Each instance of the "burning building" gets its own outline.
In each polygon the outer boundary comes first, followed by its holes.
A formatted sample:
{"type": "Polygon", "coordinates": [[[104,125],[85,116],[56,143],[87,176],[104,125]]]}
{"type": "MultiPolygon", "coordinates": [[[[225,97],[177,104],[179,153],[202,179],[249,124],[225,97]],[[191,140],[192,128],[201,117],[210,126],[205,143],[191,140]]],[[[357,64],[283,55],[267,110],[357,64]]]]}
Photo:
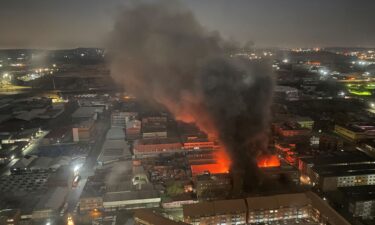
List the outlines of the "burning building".
{"type": "MultiPolygon", "coordinates": [[[[232,169],[243,171],[253,186],[256,176],[255,156],[267,147],[267,139],[265,134],[269,116],[269,108],[272,97],[273,81],[269,65],[237,59],[230,58],[227,54],[228,50],[233,50],[233,44],[222,39],[218,33],[207,31],[196,19],[192,13],[174,1],[159,1],[150,3],[141,3],[137,2],[124,8],[115,25],[109,48],[109,54],[111,58],[111,69],[112,75],[117,82],[123,83],[126,89],[138,98],[156,102],[162,104],[174,115],[175,119],[189,123],[195,123],[201,130],[219,140],[226,152],[219,155],[227,154],[232,162],[232,169]]],[[[218,165],[222,167],[229,167],[228,157],[219,158],[218,165]]]]}
{"type": "Polygon", "coordinates": [[[257,164],[259,168],[277,167],[281,166],[280,165],[280,160],[277,155],[268,155],[264,154],[257,157],[257,164]]]}

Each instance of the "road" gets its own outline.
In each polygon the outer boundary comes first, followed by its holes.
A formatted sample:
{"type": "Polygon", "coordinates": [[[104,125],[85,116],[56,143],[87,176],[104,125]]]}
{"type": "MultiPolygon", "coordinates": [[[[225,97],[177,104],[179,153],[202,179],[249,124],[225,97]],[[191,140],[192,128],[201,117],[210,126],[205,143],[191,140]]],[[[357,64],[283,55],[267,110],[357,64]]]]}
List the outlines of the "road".
{"type": "Polygon", "coordinates": [[[101,149],[105,139],[105,135],[109,128],[109,118],[107,117],[98,121],[96,126],[97,130],[97,134],[95,138],[94,137],[95,142],[93,145],[92,149],[89,154],[84,165],[79,169],[79,174],[81,178],[76,188],[71,188],[70,191],[67,202],[68,202],[67,212],[73,215],[83,190],[89,176],[92,176],[94,173],[97,159],[101,151],[101,149]]]}

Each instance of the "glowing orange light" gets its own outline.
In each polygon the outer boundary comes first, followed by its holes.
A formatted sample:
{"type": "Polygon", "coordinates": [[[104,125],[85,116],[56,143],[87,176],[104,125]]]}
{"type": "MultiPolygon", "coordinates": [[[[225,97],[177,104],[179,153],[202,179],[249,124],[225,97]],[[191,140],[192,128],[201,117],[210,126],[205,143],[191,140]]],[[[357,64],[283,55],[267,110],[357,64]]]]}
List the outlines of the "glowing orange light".
{"type": "Polygon", "coordinates": [[[192,174],[193,176],[201,174],[208,172],[211,174],[226,173],[228,173],[228,168],[227,168],[224,166],[217,163],[215,164],[210,164],[196,165],[192,165],[191,168],[192,174]]]}
{"type": "Polygon", "coordinates": [[[257,159],[257,164],[259,168],[277,167],[281,166],[280,165],[280,161],[277,155],[260,155],[257,159]]]}
{"type": "Polygon", "coordinates": [[[208,172],[212,174],[227,173],[229,172],[230,165],[230,161],[229,157],[226,152],[222,149],[219,150],[215,152],[215,157],[216,163],[210,164],[196,165],[192,165],[191,168],[192,174],[193,176],[201,174],[208,172]]]}

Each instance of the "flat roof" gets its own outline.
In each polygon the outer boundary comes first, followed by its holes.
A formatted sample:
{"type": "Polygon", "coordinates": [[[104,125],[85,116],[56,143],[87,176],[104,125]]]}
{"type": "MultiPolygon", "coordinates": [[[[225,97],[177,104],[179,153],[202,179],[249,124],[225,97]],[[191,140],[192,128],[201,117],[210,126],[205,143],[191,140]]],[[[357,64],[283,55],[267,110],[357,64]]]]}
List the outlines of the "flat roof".
{"type": "Polygon", "coordinates": [[[105,162],[119,159],[121,157],[131,157],[132,155],[129,149],[129,147],[126,141],[124,140],[105,140],[100,154],[98,158],[98,161],[105,162]]]}
{"type": "Polygon", "coordinates": [[[367,185],[363,186],[359,186],[347,187],[341,187],[337,189],[346,196],[344,197],[350,201],[371,201],[375,200],[375,186],[371,185],[367,185]]]}
{"type": "Polygon", "coordinates": [[[104,110],[104,106],[98,106],[88,107],[85,106],[78,108],[72,115],[73,118],[87,118],[91,117],[96,113],[102,113],[104,110]]]}
{"type": "Polygon", "coordinates": [[[138,209],[134,211],[134,217],[137,222],[138,220],[144,223],[156,225],[183,225],[188,223],[181,222],[177,222],[166,218],[160,215],[154,213],[152,210],[148,209],[138,209]]]}
{"type": "Polygon", "coordinates": [[[139,144],[147,145],[164,144],[171,144],[180,143],[180,140],[177,138],[154,138],[152,139],[140,139],[136,141],[134,145],[139,144]]]}
{"type": "Polygon", "coordinates": [[[367,163],[371,162],[375,163],[375,159],[374,159],[367,155],[359,151],[355,151],[353,152],[341,152],[329,153],[317,156],[301,157],[303,158],[299,159],[309,164],[320,165],[329,165],[348,164],[356,164],[367,163]]]}
{"type": "Polygon", "coordinates": [[[317,166],[313,167],[313,170],[321,176],[327,177],[340,176],[351,176],[358,175],[375,174],[375,164],[358,164],[356,165],[343,165],[323,166],[317,166]]]}
{"type": "Polygon", "coordinates": [[[351,124],[342,125],[338,125],[345,128],[351,131],[356,132],[364,133],[367,132],[375,132],[375,123],[349,123],[351,124]]]}
{"type": "Polygon", "coordinates": [[[120,127],[111,127],[108,131],[106,135],[106,139],[108,140],[125,139],[125,137],[124,128],[120,127]]]}
{"type": "Polygon", "coordinates": [[[129,191],[110,193],[106,193],[103,198],[103,201],[106,202],[127,201],[130,200],[138,200],[151,199],[160,198],[157,191],[153,190],[139,190],[135,191],[129,191]]]}

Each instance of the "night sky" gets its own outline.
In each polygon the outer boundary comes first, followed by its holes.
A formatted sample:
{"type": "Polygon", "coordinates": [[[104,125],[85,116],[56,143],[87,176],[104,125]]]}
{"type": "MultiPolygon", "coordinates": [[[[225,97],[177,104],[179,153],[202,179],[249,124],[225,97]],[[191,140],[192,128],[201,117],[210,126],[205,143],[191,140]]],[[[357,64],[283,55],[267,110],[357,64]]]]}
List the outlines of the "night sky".
{"type": "MultiPolygon", "coordinates": [[[[375,47],[375,0],[370,0],[182,0],[187,7],[191,8],[201,23],[210,30],[217,30],[225,37],[244,42],[252,40],[257,47],[317,47],[332,46],[375,47]]],[[[62,48],[85,47],[102,47],[112,27],[117,14],[126,0],[0,0],[0,48],[62,48]]]]}

